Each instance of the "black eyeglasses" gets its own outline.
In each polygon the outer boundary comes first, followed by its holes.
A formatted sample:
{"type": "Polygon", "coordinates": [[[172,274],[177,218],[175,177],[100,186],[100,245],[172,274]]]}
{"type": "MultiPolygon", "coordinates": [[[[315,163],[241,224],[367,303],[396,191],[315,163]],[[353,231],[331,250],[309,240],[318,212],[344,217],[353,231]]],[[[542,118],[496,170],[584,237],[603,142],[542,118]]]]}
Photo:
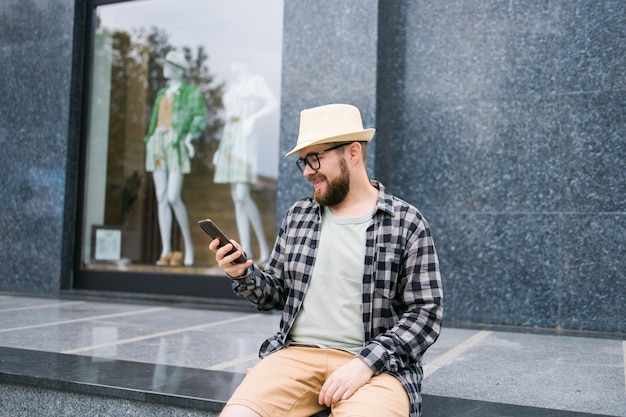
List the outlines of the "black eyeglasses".
{"type": "Polygon", "coordinates": [[[316,170],[320,169],[321,165],[319,158],[319,155],[339,148],[351,144],[348,142],[342,143],[325,150],[315,153],[311,153],[307,154],[304,158],[299,158],[296,163],[301,172],[304,172],[306,166],[308,165],[311,169],[316,170]]]}

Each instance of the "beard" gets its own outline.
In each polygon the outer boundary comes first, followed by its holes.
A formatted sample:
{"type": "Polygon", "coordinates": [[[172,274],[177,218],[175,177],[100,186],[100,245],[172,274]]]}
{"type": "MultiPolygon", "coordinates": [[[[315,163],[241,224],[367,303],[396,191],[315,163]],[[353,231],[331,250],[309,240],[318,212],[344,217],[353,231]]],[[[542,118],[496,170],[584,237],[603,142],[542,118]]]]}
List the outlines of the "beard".
{"type": "Polygon", "coordinates": [[[309,177],[310,181],[320,178],[325,180],[327,185],[327,189],[324,193],[321,189],[314,189],[314,198],[317,203],[323,206],[333,207],[342,202],[348,194],[350,187],[350,173],[344,159],[341,159],[340,166],[341,171],[339,176],[331,180],[330,180],[325,176],[321,174],[315,174],[309,177]]]}

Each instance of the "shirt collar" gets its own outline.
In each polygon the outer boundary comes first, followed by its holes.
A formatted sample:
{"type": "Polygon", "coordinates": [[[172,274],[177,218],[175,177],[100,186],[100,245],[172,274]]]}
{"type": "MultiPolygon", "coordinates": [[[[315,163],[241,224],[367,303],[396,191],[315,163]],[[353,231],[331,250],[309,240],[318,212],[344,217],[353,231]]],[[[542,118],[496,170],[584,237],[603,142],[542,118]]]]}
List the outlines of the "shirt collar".
{"type": "Polygon", "coordinates": [[[378,200],[376,204],[376,212],[381,211],[390,215],[393,215],[394,210],[393,207],[393,196],[389,193],[384,185],[378,181],[372,180],[370,182],[373,186],[379,190],[378,200]]]}

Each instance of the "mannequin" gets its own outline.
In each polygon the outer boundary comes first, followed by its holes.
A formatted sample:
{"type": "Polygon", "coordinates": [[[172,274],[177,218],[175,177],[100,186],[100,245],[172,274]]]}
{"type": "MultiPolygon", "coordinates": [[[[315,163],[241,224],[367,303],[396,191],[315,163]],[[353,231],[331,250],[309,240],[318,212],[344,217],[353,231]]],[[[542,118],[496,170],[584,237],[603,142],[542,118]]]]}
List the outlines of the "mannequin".
{"type": "Polygon", "coordinates": [[[236,220],[240,242],[243,250],[248,256],[252,256],[250,225],[251,224],[257,238],[260,251],[258,259],[260,263],[264,262],[269,255],[269,248],[266,241],[260,214],[258,209],[250,194],[251,185],[257,181],[257,146],[254,129],[255,121],[273,111],[277,106],[277,101],[264,80],[261,76],[251,74],[245,64],[240,62],[233,62],[230,69],[236,73],[236,79],[223,97],[226,120],[221,141],[213,160],[216,167],[214,178],[214,183],[227,183],[231,185],[231,193],[235,207],[236,220]]]}
{"type": "Polygon", "coordinates": [[[148,133],[144,140],[146,144],[146,171],[152,172],[158,208],[158,218],[162,249],[157,265],[192,265],[194,261],[194,252],[186,208],[181,198],[184,174],[190,173],[190,160],[196,154],[192,141],[201,135],[205,128],[208,120],[208,113],[202,92],[195,86],[185,83],[185,74],[189,64],[180,53],[170,51],[162,63],[164,77],[167,81],[167,85],[158,91],[153,110],[148,133]],[[180,227],[184,243],[184,259],[181,252],[172,252],[171,235],[173,217],[175,217],[180,227]]]}

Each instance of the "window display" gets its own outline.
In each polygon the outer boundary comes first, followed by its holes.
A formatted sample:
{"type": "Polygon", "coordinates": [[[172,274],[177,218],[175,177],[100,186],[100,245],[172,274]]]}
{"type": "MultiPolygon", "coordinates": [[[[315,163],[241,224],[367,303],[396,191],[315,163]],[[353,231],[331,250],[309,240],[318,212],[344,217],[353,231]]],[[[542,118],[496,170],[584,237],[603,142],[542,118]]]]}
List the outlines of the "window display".
{"type": "Polygon", "coordinates": [[[91,8],[94,23],[88,68],[88,107],[85,134],[84,178],[82,204],[81,271],[129,271],[154,274],[221,274],[208,247],[209,239],[196,223],[208,217],[216,221],[227,235],[241,242],[248,256],[262,263],[269,254],[276,228],[276,191],[278,163],[279,112],[283,1],[136,0],[116,3],[95,1],[91,8]]]}

